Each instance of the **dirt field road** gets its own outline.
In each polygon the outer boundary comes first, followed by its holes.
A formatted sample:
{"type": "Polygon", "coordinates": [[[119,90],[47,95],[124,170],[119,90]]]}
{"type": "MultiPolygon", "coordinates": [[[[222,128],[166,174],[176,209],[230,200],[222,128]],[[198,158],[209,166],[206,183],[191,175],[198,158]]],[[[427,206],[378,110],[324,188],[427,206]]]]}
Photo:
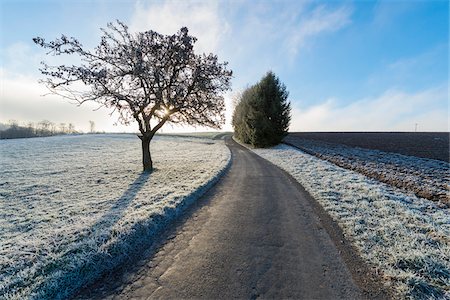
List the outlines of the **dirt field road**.
{"type": "Polygon", "coordinates": [[[228,138],[227,143],[232,152],[232,166],[216,186],[211,189],[176,227],[166,235],[165,240],[150,254],[143,254],[143,258],[134,266],[128,266],[123,270],[105,278],[80,294],[77,298],[112,299],[174,299],[185,298],[223,299],[240,298],[249,299],[262,298],[329,299],[352,299],[384,297],[364,287],[364,278],[371,277],[353,260],[344,240],[336,240],[340,234],[329,233],[326,217],[320,215],[311,198],[284,172],[228,138]]]}

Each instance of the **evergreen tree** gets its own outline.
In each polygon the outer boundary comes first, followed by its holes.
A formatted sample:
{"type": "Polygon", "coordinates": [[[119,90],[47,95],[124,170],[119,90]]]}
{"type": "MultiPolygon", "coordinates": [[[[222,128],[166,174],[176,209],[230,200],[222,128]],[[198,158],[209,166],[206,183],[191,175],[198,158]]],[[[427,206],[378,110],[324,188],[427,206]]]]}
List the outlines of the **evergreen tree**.
{"type": "Polygon", "coordinates": [[[233,116],[233,125],[236,137],[243,142],[251,144],[256,147],[265,147],[275,145],[281,142],[286,135],[289,127],[290,119],[290,104],[287,99],[288,93],[285,86],[273,72],[269,72],[255,85],[250,87],[243,92],[241,100],[236,107],[233,116]]]}

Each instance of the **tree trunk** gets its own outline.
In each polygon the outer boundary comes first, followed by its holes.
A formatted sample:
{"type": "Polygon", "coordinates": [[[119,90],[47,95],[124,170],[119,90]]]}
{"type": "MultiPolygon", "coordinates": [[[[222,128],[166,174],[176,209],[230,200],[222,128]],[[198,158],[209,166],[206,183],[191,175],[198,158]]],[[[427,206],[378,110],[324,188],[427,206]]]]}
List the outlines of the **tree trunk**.
{"type": "Polygon", "coordinates": [[[153,170],[153,166],[150,153],[150,144],[151,138],[149,137],[143,136],[139,136],[139,137],[141,140],[142,144],[143,164],[143,171],[145,172],[149,172],[153,170]]]}

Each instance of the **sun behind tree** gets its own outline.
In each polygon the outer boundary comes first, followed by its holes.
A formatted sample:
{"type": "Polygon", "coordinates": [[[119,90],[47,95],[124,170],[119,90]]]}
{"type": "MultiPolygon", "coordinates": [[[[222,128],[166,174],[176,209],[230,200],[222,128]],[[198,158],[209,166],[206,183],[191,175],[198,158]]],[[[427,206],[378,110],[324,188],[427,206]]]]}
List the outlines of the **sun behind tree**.
{"type": "Polygon", "coordinates": [[[84,62],[77,65],[69,65],[51,66],[44,63],[40,73],[48,77],[43,81],[51,92],[76,101],[80,104],[87,102],[96,102],[119,113],[119,121],[124,124],[129,124],[133,119],[138,123],[142,145],[144,171],[151,171],[153,167],[150,152],[150,142],[157,131],[167,122],[181,124],[206,126],[219,129],[224,123],[224,97],[220,94],[230,89],[231,83],[232,71],[227,69],[227,62],[220,63],[217,56],[213,54],[195,54],[193,48],[196,38],[187,34],[188,30],[185,26],[173,35],[163,35],[151,30],[137,33],[129,33],[127,25],[117,20],[117,24],[108,23],[107,29],[101,29],[103,33],[100,43],[93,51],[86,50],[77,39],[64,36],[48,43],[42,37],[37,37],[32,40],[38,45],[50,51],[46,54],[63,55],[78,55],[84,62]],[[79,90],[78,82],[90,88],[86,90],[79,90]]]}

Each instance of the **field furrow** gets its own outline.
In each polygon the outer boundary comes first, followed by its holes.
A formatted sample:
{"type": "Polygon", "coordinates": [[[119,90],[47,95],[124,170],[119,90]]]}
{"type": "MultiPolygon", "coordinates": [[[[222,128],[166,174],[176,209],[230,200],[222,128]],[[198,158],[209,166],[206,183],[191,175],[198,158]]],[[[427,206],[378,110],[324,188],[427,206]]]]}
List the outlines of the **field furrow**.
{"type": "Polygon", "coordinates": [[[444,161],[422,158],[377,150],[354,147],[322,141],[302,138],[295,136],[289,136],[285,138],[285,142],[319,158],[329,161],[341,167],[355,171],[380,181],[402,189],[408,192],[412,192],[419,197],[428,199],[436,202],[444,207],[449,207],[450,203],[450,164],[444,161]]]}

